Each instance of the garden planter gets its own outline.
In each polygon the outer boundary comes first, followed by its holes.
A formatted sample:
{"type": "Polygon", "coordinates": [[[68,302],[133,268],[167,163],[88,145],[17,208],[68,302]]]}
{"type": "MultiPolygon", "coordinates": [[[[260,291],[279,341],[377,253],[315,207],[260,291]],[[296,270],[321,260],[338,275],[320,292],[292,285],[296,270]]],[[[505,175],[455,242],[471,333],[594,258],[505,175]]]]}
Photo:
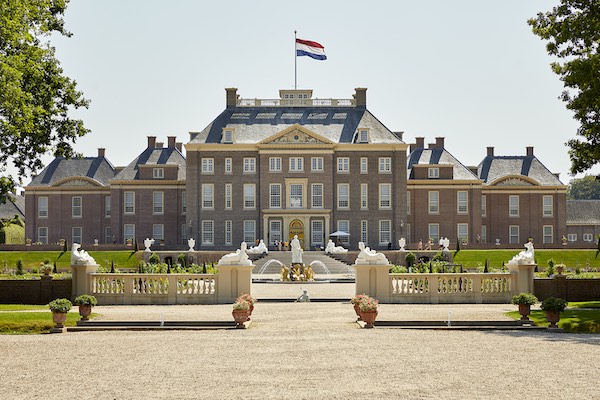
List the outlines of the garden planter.
{"type": "Polygon", "coordinates": [[[378,314],[378,310],[373,310],[369,311],[361,311],[360,315],[361,319],[365,322],[365,327],[363,328],[372,328],[374,327],[374,323],[378,314]]]}
{"type": "Polygon", "coordinates": [[[528,322],[529,320],[528,315],[530,314],[530,310],[531,306],[528,304],[518,304],[518,309],[519,313],[521,316],[521,321],[523,321],[528,322]]]}
{"type": "Polygon", "coordinates": [[[556,270],[559,275],[561,275],[563,273],[564,269],[564,267],[562,266],[556,266],[556,270]]]}
{"type": "Polygon", "coordinates": [[[63,327],[67,317],[67,313],[57,312],[52,312],[53,322],[56,324],[55,328],[60,329],[64,328],[63,327]]]}
{"type": "Polygon", "coordinates": [[[557,323],[560,319],[560,311],[546,311],[546,317],[548,321],[549,322],[550,322],[549,328],[558,328],[557,323]]]}
{"type": "Polygon", "coordinates": [[[232,313],[234,319],[236,323],[236,328],[245,328],[244,321],[245,323],[248,319],[249,315],[249,311],[247,310],[233,310],[232,313]]]}
{"type": "Polygon", "coordinates": [[[359,304],[357,303],[353,305],[355,312],[358,318],[358,321],[362,320],[360,313],[361,313],[359,304]]]}
{"type": "Polygon", "coordinates": [[[250,317],[252,313],[254,308],[253,304],[250,304],[250,307],[248,311],[248,316],[247,321],[250,321],[251,318],[250,317]]]}
{"type": "Polygon", "coordinates": [[[88,321],[89,319],[89,315],[91,314],[92,310],[92,306],[88,304],[86,305],[79,305],[79,312],[82,321],[88,321]]]}

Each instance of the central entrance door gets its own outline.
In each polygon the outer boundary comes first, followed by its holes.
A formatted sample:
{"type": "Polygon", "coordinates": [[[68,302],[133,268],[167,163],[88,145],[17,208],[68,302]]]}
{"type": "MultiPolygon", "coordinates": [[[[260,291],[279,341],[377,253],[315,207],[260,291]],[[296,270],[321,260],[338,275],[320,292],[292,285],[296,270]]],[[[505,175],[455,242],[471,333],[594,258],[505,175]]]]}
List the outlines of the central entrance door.
{"type": "Polygon", "coordinates": [[[301,248],[304,248],[304,225],[301,220],[295,219],[290,222],[289,227],[289,242],[292,242],[291,241],[295,235],[297,235],[301,245],[301,248]]]}

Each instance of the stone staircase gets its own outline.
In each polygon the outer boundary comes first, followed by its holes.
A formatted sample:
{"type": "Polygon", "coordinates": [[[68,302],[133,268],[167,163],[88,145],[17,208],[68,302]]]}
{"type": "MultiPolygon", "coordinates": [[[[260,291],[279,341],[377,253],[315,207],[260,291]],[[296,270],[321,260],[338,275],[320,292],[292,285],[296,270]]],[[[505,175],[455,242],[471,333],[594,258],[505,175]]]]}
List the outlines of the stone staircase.
{"type": "MultiPolygon", "coordinates": [[[[307,266],[316,261],[320,261],[312,266],[314,273],[315,271],[316,278],[325,279],[329,276],[333,278],[342,277],[354,277],[355,272],[353,267],[343,262],[334,259],[326,255],[320,251],[303,251],[303,263],[307,266]]],[[[289,267],[291,264],[291,251],[273,251],[259,260],[254,261],[255,267],[253,271],[254,276],[259,275],[279,275],[282,266],[276,261],[278,261],[289,267]]]]}

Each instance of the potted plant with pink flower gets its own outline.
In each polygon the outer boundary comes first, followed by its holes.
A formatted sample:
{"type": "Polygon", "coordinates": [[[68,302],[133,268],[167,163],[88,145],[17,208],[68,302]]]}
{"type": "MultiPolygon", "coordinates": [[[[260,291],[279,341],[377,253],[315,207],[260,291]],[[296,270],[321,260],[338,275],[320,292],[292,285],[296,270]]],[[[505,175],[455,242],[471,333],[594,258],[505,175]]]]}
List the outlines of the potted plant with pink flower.
{"type": "Polygon", "coordinates": [[[237,300],[233,305],[232,315],[236,323],[236,328],[245,328],[244,322],[248,320],[249,315],[250,303],[245,300],[237,300]]]}
{"type": "Polygon", "coordinates": [[[369,297],[365,294],[358,294],[353,297],[349,302],[353,305],[354,309],[359,321],[362,320],[360,314],[360,309],[359,305],[362,300],[369,297]]]}
{"type": "Polygon", "coordinates": [[[378,307],[379,303],[378,300],[372,298],[368,296],[362,300],[359,304],[360,312],[361,319],[365,322],[365,328],[373,328],[375,320],[378,314],[378,307]]]}

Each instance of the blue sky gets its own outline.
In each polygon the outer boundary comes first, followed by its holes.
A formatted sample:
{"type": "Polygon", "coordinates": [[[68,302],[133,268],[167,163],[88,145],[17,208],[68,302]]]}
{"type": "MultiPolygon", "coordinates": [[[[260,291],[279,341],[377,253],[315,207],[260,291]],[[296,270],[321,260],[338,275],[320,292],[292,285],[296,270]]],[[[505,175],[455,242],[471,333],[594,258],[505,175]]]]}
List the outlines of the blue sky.
{"type": "Polygon", "coordinates": [[[313,88],[315,97],[351,98],[355,87],[367,87],[367,108],[391,130],[403,132],[406,143],[421,135],[430,143],[437,135],[446,137],[446,148],[465,165],[477,165],[486,154],[486,146],[494,146],[496,155],[524,155],[526,146],[535,146],[535,155],[553,172],[560,172],[563,183],[568,183],[569,162],[565,142],[575,136],[577,124],[559,99],[563,85],[550,69],[544,42],[532,34],[526,20],[540,11],[549,10],[557,1],[535,1],[507,0],[502,2],[474,1],[305,1],[295,4],[279,1],[229,2],[177,1],[71,1],[65,19],[73,38],[52,38],[65,73],[76,80],[79,87],[92,102],[90,108],[76,113],[93,132],[78,141],[76,149],[85,155],[95,155],[98,147],[107,147],[107,157],[116,165],[125,165],[146,147],[146,136],[157,136],[160,142],[172,134],[185,143],[189,138],[188,132],[201,130],[225,108],[225,87],[236,87],[243,98],[276,98],[280,89],[294,87],[294,29],[300,38],[322,43],[329,58],[323,62],[304,57],[298,59],[298,88],[313,88]]]}

